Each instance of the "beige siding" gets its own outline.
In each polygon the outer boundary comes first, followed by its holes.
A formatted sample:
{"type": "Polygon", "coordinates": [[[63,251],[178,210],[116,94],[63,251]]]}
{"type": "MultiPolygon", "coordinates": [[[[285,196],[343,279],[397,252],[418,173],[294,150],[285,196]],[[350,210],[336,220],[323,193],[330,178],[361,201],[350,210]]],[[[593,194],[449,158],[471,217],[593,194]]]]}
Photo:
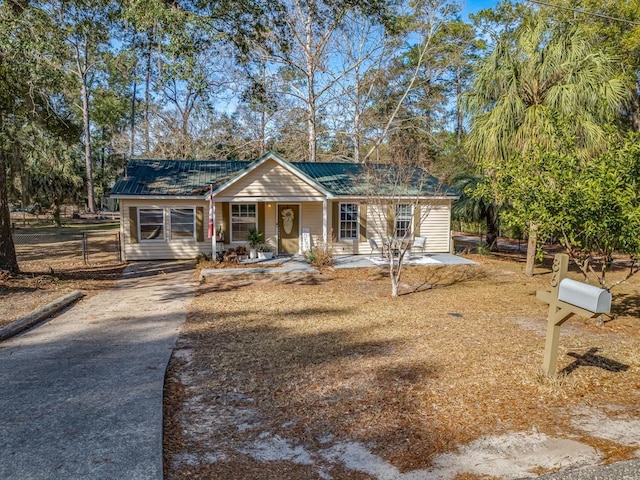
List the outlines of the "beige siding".
{"type": "Polygon", "coordinates": [[[124,257],[126,261],[139,260],[172,259],[189,259],[194,258],[201,252],[211,252],[211,240],[207,238],[206,231],[208,223],[208,203],[204,201],[190,200],[123,200],[121,202],[121,220],[123,239],[122,237],[124,257]],[[203,207],[205,212],[204,219],[204,242],[198,242],[194,239],[190,240],[156,241],[140,241],[136,243],[131,243],[129,211],[129,207],[148,208],[165,208],[176,207],[180,208],[191,207],[203,207]]]}
{"type": "Polygon", "coordinates": [[[276,204],[274,202],[265,204],[265,227],[264,238],[265,242],[270,244],[272,247],[277,248],[276,216],[276,204]]]}
{"type": "Polygon", "coordinates": [[[302,219],[301,228],[309,228],[312,246],[320,246],[323,242],[323,227],[322,223],[323,215],[323,206],[322,202],[304,202],[300,205],[302,206],[301,221],[302,219]]]}
{"type": "MultiPolygon", "coordinates": [[[[208,205],[207,201],[187,200],[141,200],[121,200],[121,225],[123,249],[125,260],[179,259],[195,258],[200,252],[211,253],[211,239],[207,238],[206,232],[208,223],[208,205]],[[129,210],[131,206],[145,208],[202,207],[204,211],[204,242],[198,242],[194,240],[152,241],[132,243],[129,230],[129,210]]],[[[432,253],[449,252],[450,230],[450,216],[451,202],[447,200],[438,200],[421,205],[422,223],[419,234],[427,238],[426,251],[432,253]]],[[[293,202],[301,205],[301,228],[309,228],[313,245],[321,245],[323,237],[323,202],[293,202]]],[[[374,238],[378,244],[382,246],[382,238],[386,236],[387,220],[387,207],[383,205],[367,205],[367,238],[374,238]]],[[[265,241],[273,246],[277,245],[276,202],[265,202],[265,241]]],[[[360,242],[355,240],[334,242],[333,246],[336,254],[370,254],[371,250],[368,242],[360,242]]],[[[331,240],[332,213],[331,202],[329,202],[327,212],[328,236],[331,240]]],[[[222,225],[222,203],[216,203],[216,227],[222,225]]],[[[225,232],[225,241],[229,241],[228,232],[225,232]]]]}
{"type": "Polygon", "coordinates": [[[431,202],[421,206],[421,215],[422,219],[420,231],[421,236],[426,237],[426,251],[432,253],[442,253],[449,252],[450,233],[451,227],[450,223],[451,217],[451,200],[440,200],[431,202]]]}
{"type": "MultiPolygon", "coordinates": [[[[426,237],[425,253],[440,253],[449,252],[451,204],[450,200],[436,200],[421,204],[420,210],[421,214],[420,236],[426,237]]],[[[387,235],[387,205],[367,205],[367,239],[373,238],[379,246],[382,246],[383,240],[387,235]]],[[[370,242],[345,241],[334,242],[334,250],[336,254],[371,254],[370,242]]],[[[331,218],[329,218],[329,225],[331,225],[331,218]]],[[[331,217],[331,208],[329,213],[331,217]]]]}
{"type": "Polygon", "coordinates": [[[215,194],[220,197],[248,198],[265,197],[281,198],[286,197],[303,197],[308,196],[317,197],[322,194],[306,182],[290,172],[273,160],[269,160],[255,170],[251,172],[231,185],[226,189],[215,194]]]}

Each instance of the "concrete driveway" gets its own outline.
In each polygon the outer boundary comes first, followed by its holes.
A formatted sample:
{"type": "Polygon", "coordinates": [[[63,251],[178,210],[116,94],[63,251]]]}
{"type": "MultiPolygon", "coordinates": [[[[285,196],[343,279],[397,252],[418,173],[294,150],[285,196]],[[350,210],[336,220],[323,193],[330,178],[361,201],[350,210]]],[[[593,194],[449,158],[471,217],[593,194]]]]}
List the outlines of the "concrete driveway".
{"type": "Polygon", "coordinates": [[[192,264],[145,262],[129,266],[114,288],[82,301],[51,321],[19,336],[0,343],[0,453],[0,479],[162,479],[162,393],[165,370],[180,328],[186,318],[186,307],[196,287],[192,264]]]}

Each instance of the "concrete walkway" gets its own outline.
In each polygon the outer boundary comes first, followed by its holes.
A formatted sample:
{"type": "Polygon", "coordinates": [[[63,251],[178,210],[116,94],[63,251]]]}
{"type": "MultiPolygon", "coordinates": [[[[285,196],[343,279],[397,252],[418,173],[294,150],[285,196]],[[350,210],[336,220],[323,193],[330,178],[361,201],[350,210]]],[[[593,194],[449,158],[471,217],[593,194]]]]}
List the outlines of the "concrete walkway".
{"type": "Polygon", "coordinates": [[[268,260],[259,260],[247,262],[243,268],[229,268],[207,269],[202,269],[200,273],[200,281],[209,276],[228,275],[238,276],[245,275],[282,275],[284,276],[292,274],[318,274],[318,270],[312,267],[298,254],[293,256],[278,257],[268,260]],[[274,267],[264,267],[260,265],[278,263],[282,266],[274,267]]]}
{"type": "MultiPolygon", "coordinates": [[[[310,266],[301,255],[295,255],[287,257],[278,257],[271,260],[248,262],[246,268],[233,268],[201,269],[200,280],[210,276],[227,275],[235,276],[261,274],[276,275],[299,274],[318,274],[318,270],[310,266]],[[282,263],[280,267],[261,267],[260,263],[282,263]]],[[[424,266],[453,265],[477,265],[476,262],[452,254],[441,253],[437,254],[415,254],[409,255],[404,259],[404,264],[414,266],[420,265],[424,266]]],[[[388,265],[388,261],[379,255],[335,255],[334,260],[334,268],[338,269],[347,268],[370,268],[388,265]]]]}
{"type": "Polygon", "coordinates": [[[195,289],[193,264],[146,262],[129,266],[114,288],[82,301],[48,323],[0,344],[0,473],[2,479],[162,479],[162,393],[165,370],[180,328],[186,318],[186,305],[195,289]]]}
{"type": "MultiPolygon", "coordinates": [[[[413,266],[433,266],[456,265],[478,265],[475,262],[456,255],[445,253],[427,253],[423,254],[415,254],[407,255],[404,260],[404,265],[413,266]]],[[[335,257],[335,268],[365,268],[379,266],[387,266],[389,261],[377,254],[372,255],[339,255],[335,257]]]]}

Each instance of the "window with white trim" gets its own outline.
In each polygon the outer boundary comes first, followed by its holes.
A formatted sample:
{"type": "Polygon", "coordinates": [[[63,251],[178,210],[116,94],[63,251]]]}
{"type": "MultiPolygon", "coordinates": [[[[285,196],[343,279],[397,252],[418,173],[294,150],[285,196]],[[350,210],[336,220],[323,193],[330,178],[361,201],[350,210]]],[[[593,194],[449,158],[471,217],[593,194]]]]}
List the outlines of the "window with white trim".
{"type": "Polygon", "coordinates": [[[395,204],[395,238],[404,238],[410,236],[412,228],[413,214],[413,204],[395,204]]]}
{"type": "Polygon", "coordinates": [[[340,203],[339,208],[339,239],[358,239],[358,203],[340,203]]]}
{"type": "Polygon", "coordinates": [[[256,204],[231,204],[231,241],[234,242],[247,241],[249,231],[257,227],[257,208],[256,204]]]}
{"type": "Polygon", "coordinates": [[[170,226],[170,239],[175,240],[194,239],[195,235],[195,210],[192,208],[169,208],[170,226]]]}
{"type": "Polygon", "coordinates": [[[139,219],[140,241],[164,241],[165,224],[164,209],[158,208],[151,208],[145,209],[141,208],[139,211],[139,219]]]}

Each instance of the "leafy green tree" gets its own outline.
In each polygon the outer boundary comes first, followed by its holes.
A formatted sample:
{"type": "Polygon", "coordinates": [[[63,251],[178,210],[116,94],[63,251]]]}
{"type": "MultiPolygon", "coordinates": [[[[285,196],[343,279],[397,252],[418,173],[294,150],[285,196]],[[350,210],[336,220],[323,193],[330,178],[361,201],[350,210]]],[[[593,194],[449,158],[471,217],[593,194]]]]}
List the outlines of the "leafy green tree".
{"type": "MultiPolygon", "coordinates": [[[[513,34],[504,35],[498,42],[494,49],[479,65],[473,87],[468,96],[468,106],[471,113],[472,129],[467,140],[468,147],[488,181],[493,195],[498,197],[506,184],[500,179],[509,178],[510,169],[515,168],[514,178],[524,174],[514,162],[515,158],[527,158],[559,148],[557,132],[558,119],[565,128],[570,128],[576,154],[585,161],[602,151],[606,144],[607,135],[603,126],[619,113],[627,92],[623,82],[615,76],[614,60],[604,52],[595,48],[587,34],[579,27],[567,32],[549,31],[545,17],[532,13],[513,34]]],[[[526,274],[532,276],[537,239],[538,219],[532,215],[528,220],[529,239],[526,274]]]]}
{"type": "Polygon", "coordinates": [[[67,92],[71,98],[77,99],[76,105],[82,120],[82,139],[84,147],[85,179],[87,197],[86,200],[88,212],[96,212],[94,171],[93,138],[91,111],[96,91],[106,74],[105,56],[111,51],[112,30],[116,28],[116,4],[105,0],[84,0],[69,2],[51,2],[54,18],[64,35],[67,52],[60,52],[59,60],[64,68],[76,81],[75,96],[71,92],[67,92]]]}
{"type": "Polygon", "coordinates": [[[480,175],[462,174],[454,178],[452,186],[459,194],[460,198],[452,205],[452,213],[455,218],[473,222],[485,222],[487,233],[486,242],[490,250],[495,251],[498,247],[497,242],[498,236],[499,214],[500,208],[492,196],[488,195],[483,195],[481,185],[483,179],[480,175]]]}
{"type": "MultiPolygon", "coordinates": [[[[503,220],[508,225],[522,228],[527,226],[531,218],[536,218],[539,237],[543,240],[557,238],[583,272],[585,279],[592,275],[601,286],[607,288],[614,286],[607,281],[606,272],[613,263],[615,254],[628,255],[629,273],[625,279],[638,272],[640,257],[640,239],[637,233],[640,228],[640,197],[638,181],[640,173],[640,149],[637,135],[631,135],[627,140],[619,140],[612,134],[606,151],[584,162],[571,148],[550,150],[530,151],[514,158],[512,168],[501,170],[504,197],[511,199],[510,208],[503,213],[503,220]]],[[[572,144],[570,133],[558,126],[560,138],[557,143],[572,144]]]]}
{"type": "Polygon", "coordinates": [[[626,106],[624,113],[624,118],[628,127],[640,132],[640,0],[611,0],[604,2],[597,0],[562,0],[554,3],[555,7],[546,6],[540,7],[548,14],[558,29],[569,29],[578,22],[591,35],[595,44],[617,58],[621,77],[629,89],[630,101],[626,106]]]}
{"type": "Polygon", "coordinates": [[[565,212],[561,217],[562,221],[558,226],[560,240],[586,276],[593,274],[600,285],[605,288],[611,288],[634,275],[640,270],[640,182],[640,137],[636,133],[624,141],[617,141],[613,135],[609,150],[605,152],[581,167],[576,179],[569,184],[563,194],[565,201],[565,212]],[[614,253],[628,255],[628,275],[614,284],[609,283],[606,276],[608,268],[614,263],[614,253]]]}
{"type": "Polygon", "coordinates": [[[66,85],[67,80],[57,61],[62,46],[59,28],[46,9],[28,2],[2,2],[0,6],[0,269],[15,272],[19,270],[12,237],[7,193],[8,165],[21,166],[32,146],[25,134],[25,125],[53,136],[63,135],[74,128],[64,96],[60,95],[60,88],[66,85]]]}
{"type": "Polygon", "coordinates": [[[30,192],[34,200],[47,209],[52,209],[54,221],[57,226],[61,226],[61,206],[66,202],[76,203],[82,197],[78,194],[82,190],[83,182],[82,170],[75,160],[82,157],[75,151],[77,147],[69,144],[63,139],[52,137],[41,131],[35,131],[33,140],[37,147],[31,150],[26,158],[30,192]]]}

